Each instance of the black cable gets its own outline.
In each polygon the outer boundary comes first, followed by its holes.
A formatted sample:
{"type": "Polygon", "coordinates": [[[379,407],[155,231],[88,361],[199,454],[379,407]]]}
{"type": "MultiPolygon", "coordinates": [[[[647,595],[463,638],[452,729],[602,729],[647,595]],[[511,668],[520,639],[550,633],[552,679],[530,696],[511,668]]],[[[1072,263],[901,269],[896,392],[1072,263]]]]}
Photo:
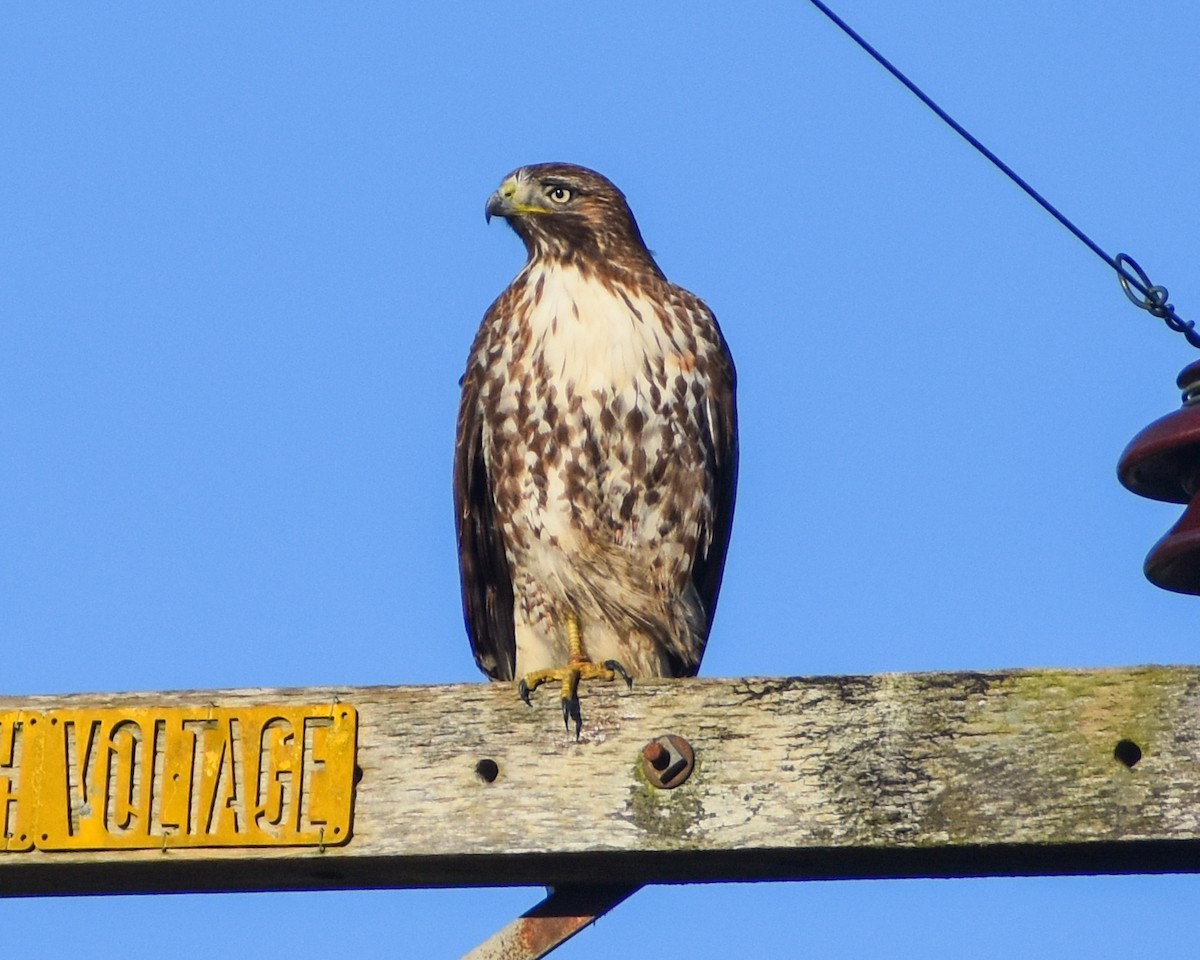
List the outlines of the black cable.
{"type": "Polygon", "coordinates": [[[1026,181],[953,118],[868,42],[820,0],[809,0],[812,4],[950,127],[1001,171],[1112,269],[1116,272],[1123,288],[1133,303],[1165,321],[1172,330],[1182,333],[1192,346],[1200,348],[1200,335],[1194,330],[1195,324],[1178,317],[1173,306],[1167,302],[1168,293],[1165,287],[1153,285],[1144,270],[1129,256],[1121,253],[1114,259],[1048,201],[1026,181]],[[1141,294],[1141,300],[1134,297],[1131,288],[1141,294]],[[1126,263],[1135,273],[1125,270],[1126,263]]]}

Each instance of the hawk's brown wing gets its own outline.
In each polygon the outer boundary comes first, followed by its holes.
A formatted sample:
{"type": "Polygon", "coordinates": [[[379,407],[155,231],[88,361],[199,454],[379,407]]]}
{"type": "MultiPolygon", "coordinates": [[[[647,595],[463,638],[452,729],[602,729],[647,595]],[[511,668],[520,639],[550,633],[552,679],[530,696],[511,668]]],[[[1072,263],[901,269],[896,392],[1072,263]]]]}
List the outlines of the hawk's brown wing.
{"type": "Polygon", "coordinates": [[[510,680],[514,678],[516,653],[513,607],[513,589],[490,481],[487,475],[482,444],[483,418],[479,403],[479,368],[472,364],[465,378],[457,423],[453,485],[464,616],[475,659],[480,669],[494,680],[510,680]]]}
{"type": "MultiPolygon", "coordinates": [[[[708,380],[706,394],[712,460],[709,466],[713,477],[713,508],[708,549],[699,551],[693,561],[692,580],[703,604],[707,619],[705,640],[712,628],[732,526],[736,494],[739,449],[738,442],[736,400],[736,373],[732,357],[711,311],[707,311],[719,338],[720,350],[709,357],[706,372],[708,380]]],[[[685,675],[696,675],[700,658],[698,653],[694,665],[687,669],[685,675]]]]}

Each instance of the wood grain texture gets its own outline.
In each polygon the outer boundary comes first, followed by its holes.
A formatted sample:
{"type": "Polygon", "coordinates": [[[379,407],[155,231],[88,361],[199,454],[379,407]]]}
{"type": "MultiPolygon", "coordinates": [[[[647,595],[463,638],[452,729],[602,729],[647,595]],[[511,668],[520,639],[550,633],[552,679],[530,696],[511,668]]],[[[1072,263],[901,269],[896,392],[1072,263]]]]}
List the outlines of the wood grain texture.
{"type": "Polygon", "coordinates": [[[528,709],[508,684],[324,689],[215,691],[0,699],[0,710],[195,704],[225,706],[346,701],[359,709],[358,783],[351,841],[340,848],[0,853],[0,895],[176,891],[657,882],[899,876],[949,876],[1200,870],[1200,667],[1143,667],[1090,671],[1061,670],[793,678],[737,678],[594,685],[584,692],[582,741],[565,734],[555,696],[542,690],[528,709]],[[688,782],[673,790],[653,789],[640,771],[642,745],[663,733],[681,734],[695,747],[696,768],[688,782]],[[1138,744],[1142,758],[1131,768],[1113,754],[1122,739],[1138,744]],[[475,771],[482,759],[495,761],[499,775],[489,783],[475,771]]]}

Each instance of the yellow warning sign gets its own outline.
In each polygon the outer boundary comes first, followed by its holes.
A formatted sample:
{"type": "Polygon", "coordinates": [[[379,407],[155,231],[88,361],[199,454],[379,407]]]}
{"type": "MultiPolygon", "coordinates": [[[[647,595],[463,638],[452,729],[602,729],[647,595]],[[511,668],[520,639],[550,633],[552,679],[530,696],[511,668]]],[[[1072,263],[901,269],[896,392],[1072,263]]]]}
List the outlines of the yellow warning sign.
{"type": "Polygon", "coordinates": [[[337,845],[350,839],[358,713],[350,704],[307,706],[219,707],[119,707],[0,713],[0,852],[150,848],[337,845]]]}

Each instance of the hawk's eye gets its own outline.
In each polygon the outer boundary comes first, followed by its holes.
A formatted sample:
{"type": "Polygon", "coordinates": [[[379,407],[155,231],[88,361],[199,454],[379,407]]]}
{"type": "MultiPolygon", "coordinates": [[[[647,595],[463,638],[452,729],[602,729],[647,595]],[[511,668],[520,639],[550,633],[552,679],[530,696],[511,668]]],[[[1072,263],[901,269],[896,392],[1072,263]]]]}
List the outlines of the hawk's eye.
{"type": "Polygon", "coordinates": [[[561,186],[552,186],[547,188],[546,195],[554,202],[560,204],[566,204],[572,197],[572,192],[568,188],[561,186]]]}

